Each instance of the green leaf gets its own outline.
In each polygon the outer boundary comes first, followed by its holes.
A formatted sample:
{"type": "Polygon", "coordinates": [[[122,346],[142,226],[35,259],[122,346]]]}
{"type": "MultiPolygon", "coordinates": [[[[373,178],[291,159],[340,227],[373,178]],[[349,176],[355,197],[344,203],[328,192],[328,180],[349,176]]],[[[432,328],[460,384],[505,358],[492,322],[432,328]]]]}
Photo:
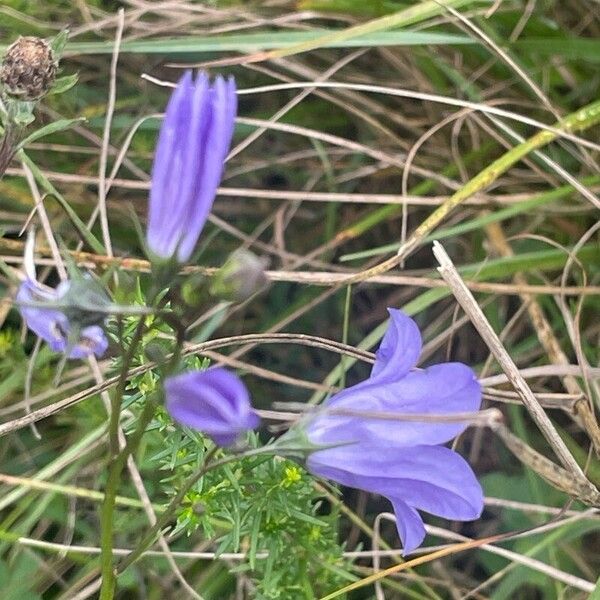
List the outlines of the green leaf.
{"type": "Polygon", "coordinates": [[[14,99],[12,102],[12,107],[14,111],[13,119],[16,124],[24,127],[33,122],[35,118],[33,112],[35,104],[34,102],[25,101],[14,99]]]}
{"type": "Polygon", "coordinates": [[[519,40],[512,45],[514,49],[518,50],[522,55],[527,56],[538,54],[542,56],[555,55],[568,59],[575,60],[583,60],[596,63],[600,61],[600,42],[598,39],[576,38],[562,38],[554,40],[545,36],[544,38],[532,38],[519,40]]]}
{"type": "Polygon", "coordinates": [[[57,200],[70,219],[72,223],[89,246],[97,253],[104,254],[104,247],[97,239],[69,204],[67,201],[53,185],[44,174],[22,149],[17,152],[17,157],[25,163],[31,170],[37,182],[41,185],[45,192],[54,196],[57,200]]]}
{"type": "Polygon", "coordinates": [[[78,123],[84,122],[86,118],[80,117],[82,118],[68,119],[62,119],[51,123],[35,131],[28,136],[19,144],[19,148],[23,148],[32,143],[48,135],[66,130],[78,123]]]}
{"type": "Polygon", "coordinates": [[[60,33],[55,36],[50,42],[50,46],[54,55],[55,61],[59,61],[62,56],[63,52],[68,40],[69,30],[64,28],[60,33]]]}
{"type": "MultiPolygon", "coordinates": [[[[204,52],[220,53],[233,51],[244,52],[281,49],[300,44],[313,44],[320,40],[319,46],[333,48],[438,45],[476,45],[477,41],[463,35],[434,32],[408,31],[404,30],[371,32],[344,39],[337,39],[338,34],[344,30],[316,29],[309,31],[287,32],[268,32],[215,36],[193,36],[140,40],[124,41],[120,48],[120,53],[147,54],[190,54],[204,52]],[[330,35],[332,40],[325,41],[330,35]]],[[[68,54],[72,55],[113,53],[112,42],[80,42],[70,44],[68,54]]]]}
{"type": "Polygon", "coordinates": [[[256,565],[256,556],[258,549],[258,543],[260,532],[260,528],[262,520],[262,510],[258,509],[255,513],[253,525],[250,534],[250,546],[248,556],[248,561],[251,569],[254,570],[256,565]]]}
{"type": "Polygon", "coordinates": [[[64,76],[56,79],[52,87],[49,91],[47,95],[57,95],[65,92],[72,88],[78,81],[78,73],[70,75],[64,76]]]}
{"type": "Polygon", "coordinates": [[[0,581],[3,585],[4,593],[9,593],[5,598],[12,600],[41,600],[41,597],[33,589],[35,585],[35,581],[30,576],[31,572],[35,572],[36,564],[34,557],[21,553],[10,564],[3,561],[0,564],[0,581]]]}
{"type": "MultiPolygon", "coordinates": [[[[568,185],[537,195],[529,200],[522,201],[495,211],[450,227],[440,229],[426,238],[423,242],[429,242],[458,236],[482,228],[488,224],[509,219],[518,215],[565,198],[575,192],[572,186],[568,185]]],[[[367,250],[344,255],[339,258],[340,262],[345,262],[367,258],[397,251],[401,244],[397,242],[367,250]]],[[[599,181],[598,177],[590,177],[581,181],[585,185],[596,185],[599,181]]]]}

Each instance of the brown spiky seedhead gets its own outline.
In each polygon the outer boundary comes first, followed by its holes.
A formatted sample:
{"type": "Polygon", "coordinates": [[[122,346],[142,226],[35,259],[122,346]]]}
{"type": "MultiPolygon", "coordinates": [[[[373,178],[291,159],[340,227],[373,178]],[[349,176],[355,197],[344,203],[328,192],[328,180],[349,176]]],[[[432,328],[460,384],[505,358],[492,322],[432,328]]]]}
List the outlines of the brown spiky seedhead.
{"type": "Polygon", "coordinates": [[[51,47],[45,40],[35,37],[25,37],[21,36],[7,50],[0,67],[0,82],[5,93],[10,96],[23,100],[30,101],[37,100],[47,93],[54,81],[57,68],[51,47]]]}

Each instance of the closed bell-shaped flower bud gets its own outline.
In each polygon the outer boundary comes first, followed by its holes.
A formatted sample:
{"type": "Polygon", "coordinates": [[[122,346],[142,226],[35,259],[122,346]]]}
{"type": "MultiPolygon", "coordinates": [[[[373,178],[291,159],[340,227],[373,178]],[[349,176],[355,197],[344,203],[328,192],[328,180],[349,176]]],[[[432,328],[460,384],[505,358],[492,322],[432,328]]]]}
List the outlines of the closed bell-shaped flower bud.
{"type": "Polygon", "coordinates": [[[225,79],[219,76],[212,84],[205,73],[200,73],[194,78],[189,70],[180,80],[169,101],[158,138],[152,171],[147,234],[147,244],[155,260],[185,262],[189,260],[210,212],[222,175],[225,161],[231,142],[237,108],[236,86],[233,78],[225,79]]]}
{"type": "Polygon", "coordinates": [[[239,249],[232,253],[225,263],[216,273],[211,283],[210,291],[212,295],[221,299],[236,302],[243,302],[266,288],[269,280],[265,272],[266,261],[245,249],[239,249]]]}
{"type": "Polygon", "coordinates": [[[260,419],[251,406],[248,390],[238,376],[222,367],[213,367],[203,371],[194,371],[167,378],[164,385],[166,396],[166,407],[172,418],[181,424],[206,434],[219,446],[226,447],[233,446],[244,433],[257,427],[260,419]]]}

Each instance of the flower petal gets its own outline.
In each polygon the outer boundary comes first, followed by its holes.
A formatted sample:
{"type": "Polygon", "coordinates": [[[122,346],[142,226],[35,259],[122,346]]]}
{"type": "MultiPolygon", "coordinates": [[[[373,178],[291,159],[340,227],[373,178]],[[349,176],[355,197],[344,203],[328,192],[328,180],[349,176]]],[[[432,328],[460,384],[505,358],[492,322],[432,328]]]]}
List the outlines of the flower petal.
{"type": "Polygon", "coordinates": [[[403,501],[397,498],[389,498],[393,506],[396,519],[396,524],[399,535],[403,545],[403,554],[404,556],[411,552],[420,546],[424,539],[426,534],[422,518],[417,511],[409,506],[403,501]]]}
{"type": "Polygon", "coordinates": [[[165,384],[167,410],[175,420],[182,424],[201,431],[211,437],[218,445],[227,446],[232,445],[242,432],[255,428],[259,422],[258,415],[252,410],[247,389],[238,377],[225,369],[217,367],[202,371],[194,371],[167,378],[165,384]]]}
{"type": "Polygon", "coordinates": [[[189,213],[189,221],[183,231],[187,231],[178,250],[178,260],[183,263],[190,257],[200,233],[211,209],[224,169],[224,164],[231,142],[233,132],[234,120],[237,108],[237,99],[235,87],[230,80],[227,84],[220,76],[215,79],[213,87],[209,91],[206,110],[210,112],[210,118],[204,125],[202,155],[202,160],[196,165],[198,181],[193,206],[189,213]]]}
{"type": "Polygon", "coordinates": [[[445,518],[457,520],[469,520],[478,518],[483,510],[483,496],[481,488],[468,463],[454,451],[441,446],[415,446],[411,448],[390,449],[385,447],[357,443],[318,451],[310,455],[306,464],[311,472],[348,486],[403,500],[410,506],[445,518]]]}
{"type": "Polygon", "coordinates": [[[421,336],[417,324],[399,309],[387,308],[390,315],[389,326],[376,353],[376,359],[372,369],[370,381],[396,380],[404,376],[416,363],[421,352],[422,344],[421,336]]]}
{"type": "Polygon", "coordinates": [[[81,359],[93,354],[98,357],[103,356],[108,347],[108,341],[101,327],[97,326],[88,326],[81,331],[79,340],[70,351],[69,358],[76,359],[81,359]]]}
{"type": "Polygon", "coordinates": [[[414,422],[400,419],[402,415],[419,414],[446,415],[457,413],[478,411],[481,403],[481,388],[472,370],[461,363],[445,363],[422,370],[413,371],[397,381],[371,380],[345,390],[331,397],[324,405],[325,409],[346,410],[356,413],[350,416],[317,415],[308,426],[307,431],[312,443],[327,445],[353,441],[375,442],[395,447],[410,446],[417,444],[435,444],[444,443],[461,433],[468,424],[463,422],[446,423],[437,421],[414,422]],[[398,414],[398,420],[376,417],[373,413],[398,414]]]}
{"type": "Polygon", "coordinates": [[[207,74],[201,73],[193,80],[192,73],[188,70],[180,80],[169,101],[158,139],[152,173],[152,184],[150,193],[147,238],[149,248],[157,256],[167,260],[175,256],[180,263],[189,260],[212,206],[222,175],[225,159],[231,142],[237,105],[236,88],[232,78],[226,82],[219,76],[211,87],[207,74]]]}
{"type": "Polygon", "coordinates": [[[47,343],[53,351],[61,352],[65,350],[67,344],[66,335],[68,331],[68,318],[57,309],[26,305],[30,304],[48,302],[55,302],[59,299],[55,290],[44,288],[34,281],[26,279],[19,288],[16,298],[20,313],[28,328],[47,343]]]}
{"type": "Polygon", "coordinates": [[[149,199],[149,209],[147,235],[147,240],[150,248],[156,255],[166,258],[172,256],[179,240],[164,229],[172,222],[171,218],[175,202],[177,190],[173,188],[174,183],[179,184],[182,176],[183,160],[181,147],[190,118],[190,97],[192,89],[192,71],[186,71],[179,81],[168,102],[163,121],[159,134],[152,169],[152,183],[149,199]]]}
{"type": "Polygon", "coordinates": [[[202,425],[212,427],[227,426],[229,420],[235,417],[235,413],[230,403],[212,385],[210,376],[206,376],[207,371],[196,371],[168,378],[165,383],[165,388],[168,400],[167,408],[174,418],[185,425],[201,430],[202,425]]]}
{"type": "Polygon", "coordinates": [[[42,306],[27,306],[31,304],[56,303],[70,290],[70,281],[64,281],[55,289],[44,287],[36,281],[26,279],[20,286],[16,299],[19,304],[19,310],[28,328],[47,343],[54,352],[69,352],[69,358],[84,358],[92,354],[99,356],[103,355],[108,346],[108,341],[101,327],[95,325],[83,328],[76,343],[71,347],[69,336],[73,329],[67,316],[59,310],[51,307],[46,308],[42,306]]]}
{"type": "Polygon", "coordinates": [[[207,144],[211,142],[210,131],[213,109],[211,101],[212,93],[208,77],[203,73],[199,73],[190,92],[189,103],[189,119],[181,133],[182,171],[178,184],[177,200],[171,203],[176,213],[172,218],[172,230],[165,234],[177,239],[178,261],[183,262],[189,259],[212,206],[214,193],[207,206],[201,206],[198,200],[200,190],[204,184],[202,177],[202,169],[207,157],[207,144]],[[187,250],[181,250],[187,246],[187,250]]]}

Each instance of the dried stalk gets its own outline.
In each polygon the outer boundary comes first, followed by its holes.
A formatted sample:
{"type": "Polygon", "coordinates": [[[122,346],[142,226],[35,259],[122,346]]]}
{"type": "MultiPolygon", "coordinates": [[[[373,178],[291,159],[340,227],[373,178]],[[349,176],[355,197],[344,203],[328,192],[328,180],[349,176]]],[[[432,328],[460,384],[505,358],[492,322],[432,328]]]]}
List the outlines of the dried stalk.
{"type": "MultiPolygon", "coordinates": [[[[569,361],[544,314],[542,307],[533,295],[523,290],[519,295],[526,307],[530,319],[539,341],[549,358],[551,363],[563,365],[568,365],[569,361]]],[[[577,402],[571,414],[585,431],[592,442],[596,454],[600,456],[600,429],[589,398],[577,402]]],[[[514,254],[499,224],[495,223],[486,226],[486,231],[492,244],[499,254],[506,257],[513,256],[514,254]]],[[[575,377],[567,374],[562,380],[567,392],[574,395],[583,393],[575,377]]],[[[521,273],[516,273],[513,277],[513,282],[524,290],[528,284],[526,276],[521,273]]]]}
{"type": "Polygon", "coordinates": [[[589,481],[578,478],[574,478],[571,472],[561,467],[532,448],[511,432],[503,423],[496,421],[491,426],[510,451],[524,464],[533,470],[556,488],[589,505],[600,508],[600,492],[589,481]]]}
{"type": "Polygon", "coordinates": [[[459,303],[488,346],[542,433],[567,471],[572,485],[571,489],[576,490],[577,497],[581,496],[583,490],[588,490],[583,495],[589,499],[595,498],[600,499],[598,492],[588,480],[563,441],[557,433],[548,417],[489,323],[475,299],[462,280],[450,258],[441,244],[434,242],[433,249],[434,254],[440,265],[438,270],[450,288],[459,303]]]}

